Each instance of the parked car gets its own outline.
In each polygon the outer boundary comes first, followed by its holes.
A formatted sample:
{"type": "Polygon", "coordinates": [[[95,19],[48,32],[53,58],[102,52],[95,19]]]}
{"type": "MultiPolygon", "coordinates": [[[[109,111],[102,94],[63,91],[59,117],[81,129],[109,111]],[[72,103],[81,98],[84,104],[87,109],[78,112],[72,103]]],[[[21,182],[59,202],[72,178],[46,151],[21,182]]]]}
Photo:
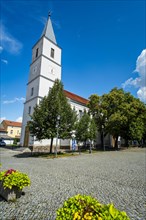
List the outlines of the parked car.
{"type": "Polygon", "coordinates": [[[2,140],[0,140],[0,146],[6,146],[6,143],[2,140]]]}

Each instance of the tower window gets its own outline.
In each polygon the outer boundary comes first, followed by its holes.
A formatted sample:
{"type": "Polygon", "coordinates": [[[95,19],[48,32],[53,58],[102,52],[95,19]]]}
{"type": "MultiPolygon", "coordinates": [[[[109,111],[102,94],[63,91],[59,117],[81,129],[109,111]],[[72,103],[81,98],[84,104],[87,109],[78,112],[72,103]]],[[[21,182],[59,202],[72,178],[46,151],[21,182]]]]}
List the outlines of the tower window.
{"type": "Polygon", "coordinates": [[[29,106],[28,111],[29,116],[31,113],[31,106],[29,106]]]}
{"type": "Polygon", "coordinates": [[[53,59],[54,57],[55,50],[52,48],[51,49],[51,54],[50,55],[53,59]]]}
{"type": "Polygon", "coordinates": [[[37,48],[36,51],[36,59],[38,56],[38,52],[39,48],[37,48]]]}
{"type": "Polygon", "coordinates": [[[31,96],[33,96],[34,90],[33,86],[31,89],[31,96]]]}

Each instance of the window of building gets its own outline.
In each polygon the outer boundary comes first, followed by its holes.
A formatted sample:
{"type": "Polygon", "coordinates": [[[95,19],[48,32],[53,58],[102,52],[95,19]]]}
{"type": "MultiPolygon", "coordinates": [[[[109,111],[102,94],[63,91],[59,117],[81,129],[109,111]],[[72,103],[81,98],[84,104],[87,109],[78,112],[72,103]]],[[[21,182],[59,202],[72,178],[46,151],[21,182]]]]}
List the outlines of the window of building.
{"type": "Polygon", "coordinates": [[[17,134],[19,135],[19,130],[17,130],[17,134]]]}
{"type": "Polygon", "coordinates": [[[38,56],[38,52],[39,48],[37,48],[36,51],[36,59],[38,56]]]}
{"type": "Polygon", "coordinates": [[[29,106],[28,111],[29,116],[31,113],[31,106],[29,106]]]}
{"type": "Polygon", "coordinates": [[[13,130],[12,131],[11,129],[10,134],[13,134],[13,130]]]}
{"type": "Polygon", "coordinates": [[[31,89],[31,96],[33,96],[34,90],[33,86],[31,89]]]}
{"type": "Polygon", "coordinates": [[[51,49],[51,54],[50,55],[53,59],[54,57],[55,50],[52,48],[51,49]]]}
{"type": "Polygon", "coordinates": [[[79,117],[80,119],[83,115],[83,111],[81,110],[79,110],[79,117]]]}

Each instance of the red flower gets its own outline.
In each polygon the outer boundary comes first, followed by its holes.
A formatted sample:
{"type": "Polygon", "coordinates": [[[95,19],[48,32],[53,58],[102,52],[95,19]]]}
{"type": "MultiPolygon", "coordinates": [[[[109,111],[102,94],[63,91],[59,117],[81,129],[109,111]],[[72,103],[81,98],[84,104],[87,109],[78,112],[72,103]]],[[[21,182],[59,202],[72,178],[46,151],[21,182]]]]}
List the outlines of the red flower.
{"type": "Polygon", "coordinates": [[[4,176],[6,176],[10,174],[12,174],[12,172],[16,172],[16,170],[12,169],[8,169],[10,170],[7,170],[4,176]]]}

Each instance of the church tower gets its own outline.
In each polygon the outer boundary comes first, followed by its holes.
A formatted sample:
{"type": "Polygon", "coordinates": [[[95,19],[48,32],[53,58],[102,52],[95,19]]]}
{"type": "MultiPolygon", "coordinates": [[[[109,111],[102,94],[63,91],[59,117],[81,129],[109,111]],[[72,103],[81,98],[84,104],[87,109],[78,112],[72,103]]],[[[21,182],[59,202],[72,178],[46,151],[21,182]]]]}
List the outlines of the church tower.
{"type": "Polygon", "coordinates": [[[50,15],[49,13],[48,19],[42,34],[40,38],[34,46],[33,45],[32,52],[32,60],[30,66],[29,79],[28,79],[26,96],[26,100],[24,104],[24,108],[22,126],[21,138],[20,142],[21,146],[24,146],[33,145],[34,143],[33,139],[29,134],[27,123],[30,119],[30,115],[33,113],[33,109],[40,101],[44,96],[48,94],[49,90],[53,86],[55,79],[60,79],[61,81],[61,49],[57,44],[51,21],[50,15]]]}

